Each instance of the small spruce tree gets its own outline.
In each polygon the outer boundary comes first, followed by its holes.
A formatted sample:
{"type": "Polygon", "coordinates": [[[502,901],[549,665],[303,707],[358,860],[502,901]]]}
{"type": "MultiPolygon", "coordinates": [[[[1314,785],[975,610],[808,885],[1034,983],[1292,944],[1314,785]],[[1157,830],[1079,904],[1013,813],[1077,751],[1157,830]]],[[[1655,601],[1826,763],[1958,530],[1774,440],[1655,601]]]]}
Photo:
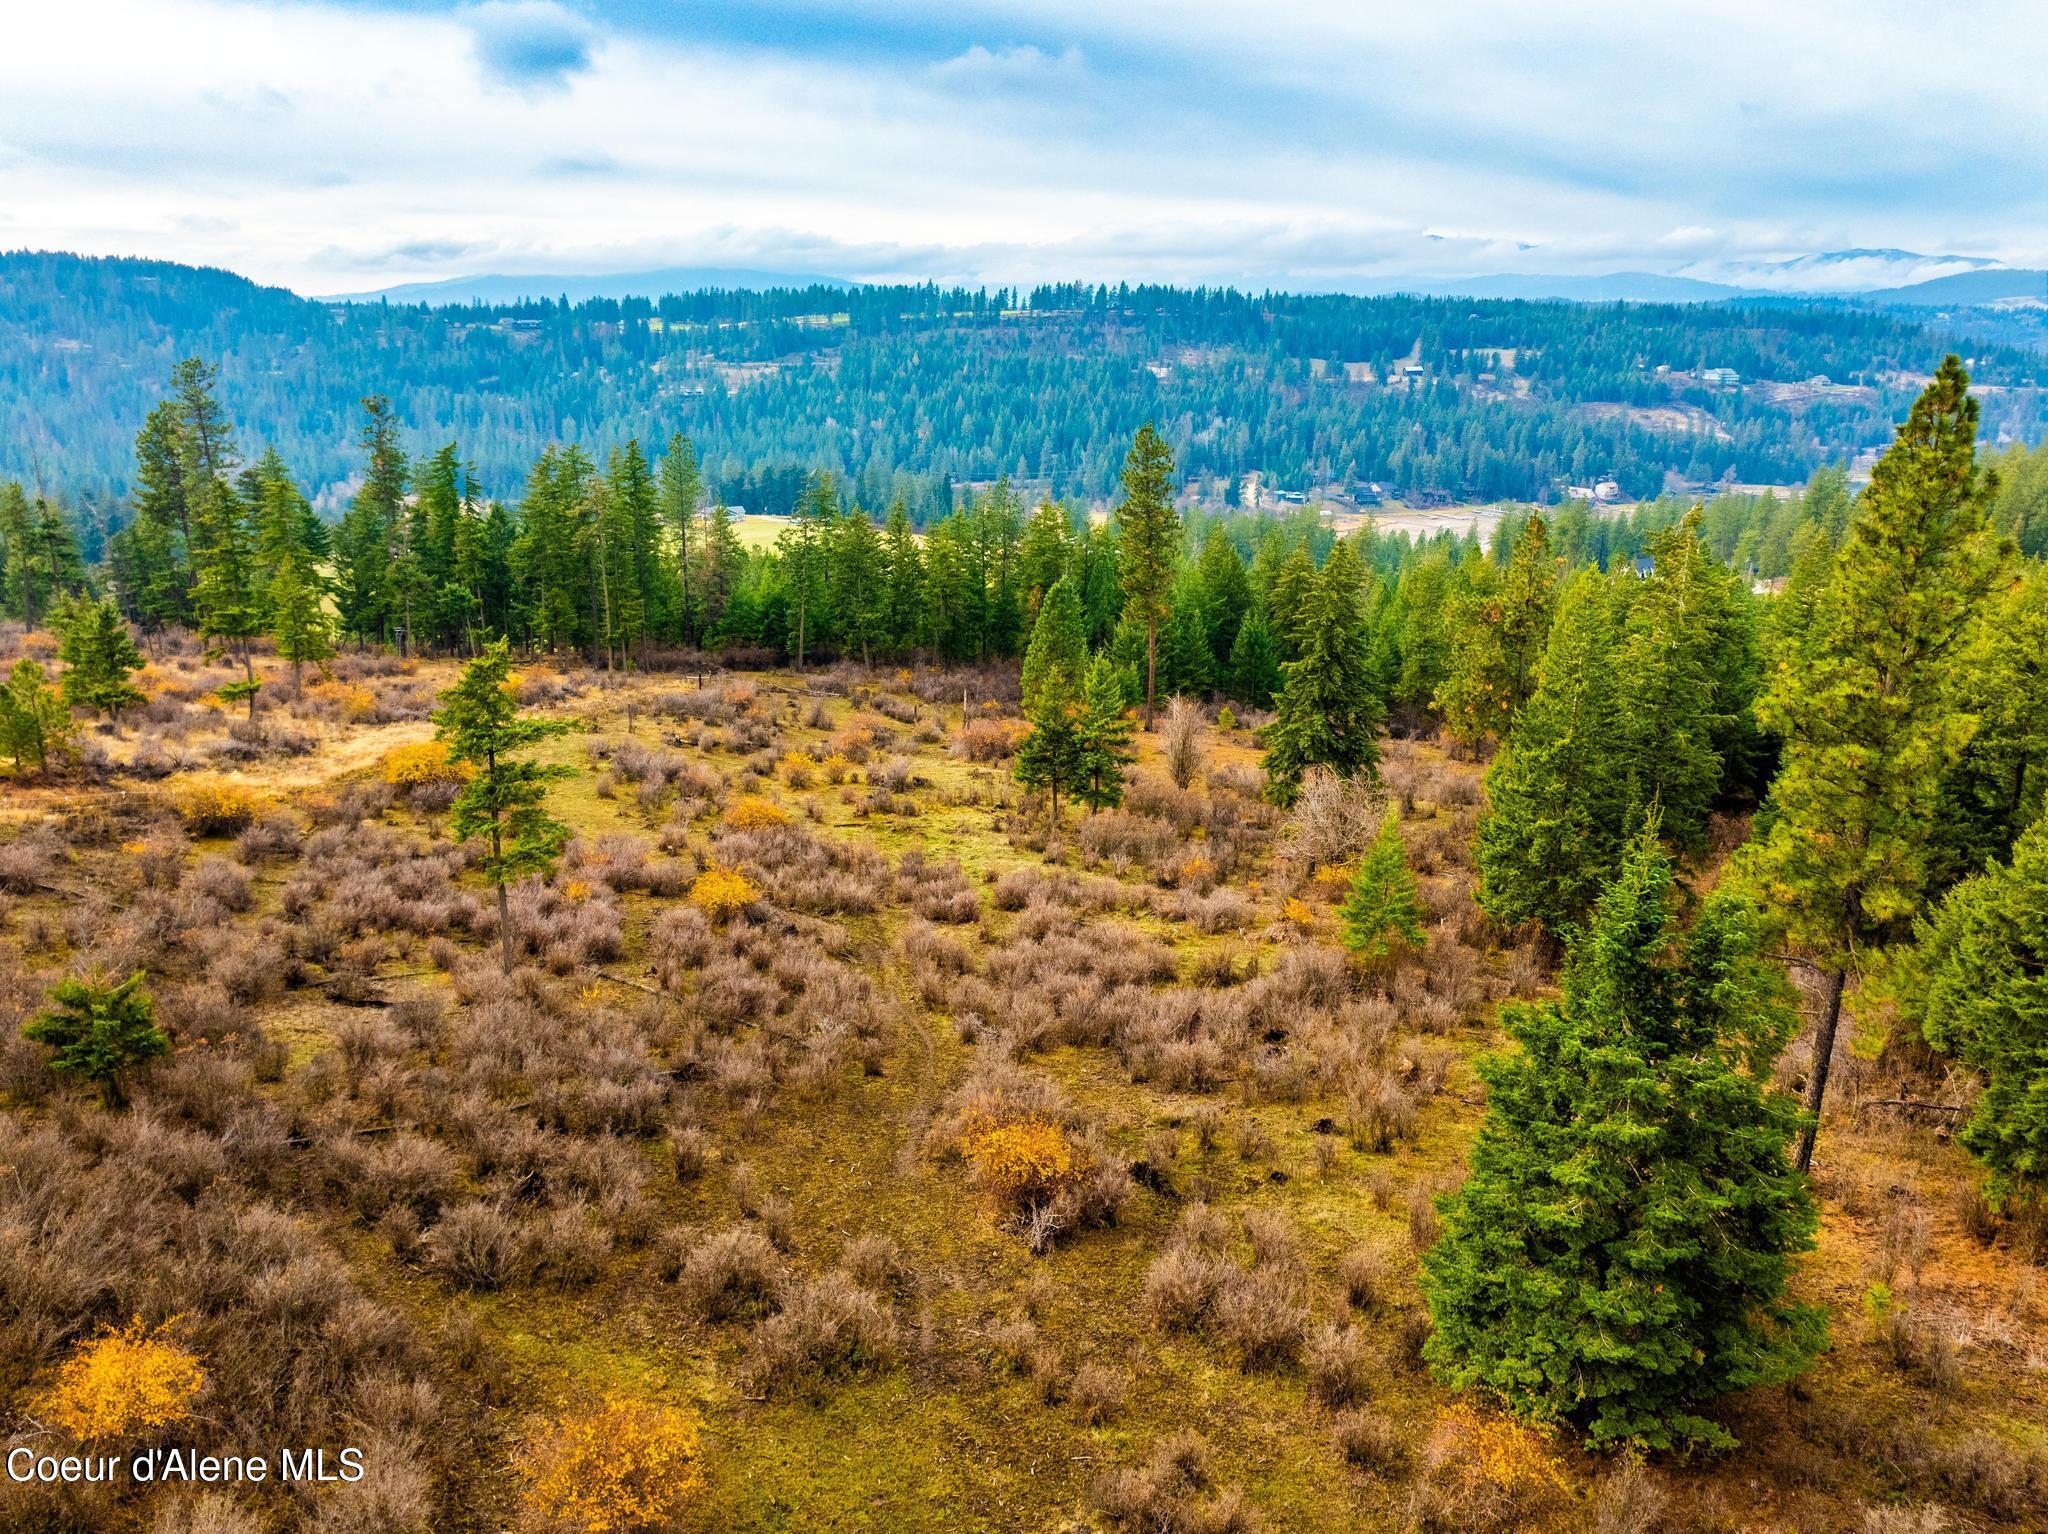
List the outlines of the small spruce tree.
{"type": "Polygon", "coordinates": [[[144,694],[134,687],[130,677],[143,666],[143,657],[130,636],[127,622],[112,599],[71,603],[66,613],[59,655],[67,667],[62,679],[63,698],[69,706],[87,708],[117,722],[122,709],[145,702],[144,694]]]}
{"type": "Polygon", "coordinates": [[[526,717],[511,691],[508,643],[499,639],[467,666],[458,682],[441,696],[442,708],[435,714],[436,738],[445,744],[451,762],[467,763],[474,771],[453,803],[453,827],[458,841],[487,838],[491,849],[480,867],[497,891],[502,967],[510,975],[515,961],[507,886],[518,878],[550,872],[569,836],[568,828],[545,812],[547,783],[574,774],[571,768],[512,759],[514,753],[571,728],[567,722],[526,717]]]}
{"type": "Polygon", "coordinates": [[[1293,804],[1306,768],[1323,764],[1344,777],[1375,772],[1378,758],[1377,729],[1382,716],[1381,701],[1372,684],[1366,633],[1359,603],[1361,572],[1348,542],[1338,542],[1318,577],[1300,659],[1285,664],[1285,681],[1276,705],[1276,718],[1265,731],[1268,796],[1283,808],[1293,804]]]}
{"type": "Polygon", "coordinates": [[[1096,656],[1088,668],[1081,722],[1081,765],[1073,796],[1093,809],[1112,808],[1122,803],[1126,771],[1136,752],[1133,743],[1135,727],[1127,712],[1128,704],[1120,672],[1107,654],[1096,656]]]}
{"type": "Polygon", "coordinates": [[[1759,955],[1752,912],[1726,891],[1709,898],[1689,932],[1679,930],[1672,867],[1650,827],[1634,842],[1587,929],[1571,944],[1561,1000],[1509,1008],[1503,1022],[1521,1050],[1481,1061],[1489,1102],[1461,1189],[1441,1201],[1444,1235],[1423,1257],[1423,1285],[1436,1327],[1425,1356],[1449,1385],[1487,1390],[1523,1417],[1575,1426],[1595,1445],[1730,1445],[1732,1437],[1700,1408],[1731,1391],[1788,1381],[1807,1367],[1823,1342],[1823,1313],[1789,1303],[1783,1294],[1793,1255],[1811,1247],[1817,1216],[1809,1182],[1787,1162],[1787,1146],[1801,1123],[1796,1103],[1769,1085],[1770,1066],[1795,1024],[1782,976],[1759,955]]]}
{"type": "Polygon", "coordinates": [[[1373,841],[1355,869],[1348,894],[1337,910],[1343,924],[1340,938],[1346,948],[1369,962],[1390,954],[1396,941],[1416,946],[1422,942],[1421,908],[1415,878],[1409,867],[1399,829],[1398,813],[1390,806],[1373,841]]]}
{"type": "Polygon", "coordinates": [[[105,1107],[117,1110],[126,1104],[124,1077],[138,1065],[169,1052],[169,1040],[154,1022],[152,1001],[142,984],[145,975],[139,970],[117,985],[71,977],[58,983],[49,994],[54,1005],[24,1026],[23,1037],[52,1047],[51,1070],[80,1078],[96,1084],[105,1107]]]}

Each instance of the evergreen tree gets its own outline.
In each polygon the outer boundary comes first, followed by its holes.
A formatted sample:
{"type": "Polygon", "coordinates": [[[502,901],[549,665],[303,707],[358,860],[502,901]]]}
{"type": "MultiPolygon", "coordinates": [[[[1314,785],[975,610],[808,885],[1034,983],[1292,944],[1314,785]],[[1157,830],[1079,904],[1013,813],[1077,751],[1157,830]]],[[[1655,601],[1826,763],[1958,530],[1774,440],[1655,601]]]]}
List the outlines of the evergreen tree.
{"type": "Polygon", "coordinates": [[[722,497],[716,499],[706,520],[702,563],[703,615],[703,634],[708,635],[719,631],[726,621],[728,609],[745,564],[745,555],[729,510],[722,497]]]}
{"type": "Polygon", "coordinates": [[[1783,1294],[1792,1256],[1811,1247],[1817,1217],[1808,1181],[1787,1164],[1786,1144],[1800,1123],[1795,1104],[1769,1087],[1769,1064],[1793,1030],[1784,984],[1759,957],[1752,915],[1732,898],[1711,897],[1689,933],[1679,931],[1670,865],[1650,833],[1635,841],[1585,934],[1572,944],[1561,1001],[1510,1007],[1502,1020],[1521,1050],[1481,1061],[1488,1103],[1463,1186],[1443,1201],[1444,1235],[1423,1257],[1423,1284],[1435,1324],[1425,1355],[1448,1385],[1489,1390],[1522,1416],[1578,1427],[1592,1444],[1729,1445],[1733,1439],[1699,1408],[1729,1392],[1787,1381],[1808,1367],[1823,1342],[1823,1312],[1791,1305],[1783,1294]]]}
{"type": "Polygon", "coordinates": [[[926,633],[924,556],[911,527],[908,511],[900,496],[890,506],[885,534],[886,587],[883,628],[889,648],[908,651],[923,643],[926,633]]]}
{"type": "Polygon", "coordinates": [[[1338,907],[1344,947],[1368,960],[1378,960],[1391,952],[1395,940],[1414,946],[1423,942],[1422,911],[1415,878],[1409,869],[1396,810],[1388,809],[1374,840],[1357,865],[1346,897],[1338,907]]]}
{"type": "Polygon", "coordinates": [[[1487,808],[1479,823],[1474,854],[1480,875],[1479,904],[1496,920],[1509,927],[1534,919],[1558,937],[1583,919],[1612,873],[1628,838],[1630,816],[1641,809],[1630,797],[1618,748],[1614,654],[1613,585],[1595,570],[1585,570],[1566,585],[1538,672],[1537,688],[1487,773],[1487,808]]]}
{"type": "Polygon", "coordinates": [[[858,504],[850,508],[831,532],[830,571],[834,607],[843,644],[859,649],[863,666],[872,665],[872,649],[887,641],[889,608],[888,555],[881,534],[858,504]]]}
{"type": "Polygon", "coordinates": [[[1058,827],[1060,792],[1078,788],[1088,767],[1086,719],[1087,657],[1078,595],[1071,581],[1063,575],[1045,596],[1023,666],[1024,710],[1031,727],[1018,752],[1014,775],[1027,787],[1044,789],[1049,793],[1051,825],[1058,827]]]}
{"type": "Polygon", "coordinates": [[[676,572],[675,633],[684,643],[695,647],[702,643],[706,618],[706,591],[703,571],[698,568],[706,544],[698,522],[703,480],[693,440],[679,431],[671,436],[660,470],[661,505],[663,515],[676,535],[676,572]]]}
{"type": "Polygon", "coordinates": [[[1019,552],[1019,581],[1023,591],[1028,619],[1035,621],[1045,595],[1059,578],[1067,572],[1068,560],[1069,521],[1065,509],[1047,500],[1040,505],[1026,526],[1019,552]]]}
{"type": "Polygon", "coordinates": [[[1283,680],[1279,655],[1262,606],[1254,605],[1238,628],[1229,657],[1226,687],[1231,696],[1254,709],[1269,708],[1283,680]]]}
{"type": "Polygon", "coordinates": [[[1490,736],[1503,738],[1533,689],[1534,670],[1547,637],[1557,570],[1543,519],[1533,513],[1515,544],[1506,571],[1495,584],[1490,565],[1481,570],[1470,560],[1461,562],[1460,571],[1468,580],[1450,605],[1451,657],[1435,703],[1454,736],[1474,748],[1490,736]]]}
{"type": "Polygon", "coordinates": [[[1174,502],[1172,452],[1149,422],[1139,430],[1121,475],[1124,498],[1118,509],[1118,560],[1126,617],[1141,625],[1146,637],[1145,724],[1150,729],[1156,704],[1158,632],[1167,617],[1179,555],[1181,524],[1174,502]]]}
{"type": "Polygon", "coordinates": [[[169,1053],[169,1039],[154,1023],[152,1000],[143,986],[144,972],[137,971],[124,981],[111,986],[95,980],[62,979],[49,993],[53,1005],[23,1027],[24,1038],[52,1047],[51,1070],[90,1081],[99,1088],[103,1105],[111,1111],[125,1106],[124,1078],[139,1065],[169,1053]]]}
{"type": "Polygon", "coordinates": [[[1942,781],[1929,856],[1929,889],[1938,892],[1983,869],[1987,862],[2007,860],[2017,839],[2041,817],[2048,776],[2048,566],[2026,563],[1994,592],[1960,659],[1950,707],[1975,716],[1975,727],[1967,746],[1942,781]]]}
{"type": "Polygon", "coordinates": [[[179,416],[175,400],[165,398],[152,407],[136,440],[136,487],[133,520],[122,536],[128,559],[130,608],[148,633],[191,621],[190,529],[181,469],[179,416]]]}
{"type": "Polygon", "coordinates": [[[1022,705],[1028,718],[1048,706],[1061,706],[1078,701],[1083,690],[1089,664],[1078,592],[1072,579],[1062,575],[1045,595],[1021,672],[1022,705]]]}
{"type": "Polygon", "coordinates": [[[73,725],[69,708],[50,684],[42,667],[25,656],[14,664],[0,689],[0,744],[13,759],[17,774],[32,769],[41,774],[48,770],[53,760],[70,755],[73,739],[73,725]]]}
{"type": "Polygon", "coordinates": [[[1228,665],[1239,629],[1252,605],[1251,583],[1240,551],[1219,522],[1211,524],[1195,567],[1195,594],[1212,660],[1211,675],[1221,673],[1228,665]]]}
{"type": "Polygon", "coordinates": [[[1451,645],[1444,612],[1450,585],[1450,564],[1442,552],[1432,552],[1403,568],[1381,624],[1379,671],[1388,685],[1390,708],[1413,729],[1420,729],[1433,711],[1434,701],[1448,673],[1451,645]]]}
{"type": "Polygon", "coordinates": [[[1317,572],[1315,564],[1305,544],[1295,546],[1275,574],[1270,593],[1265,600],[1283,665],[1300,659],[1309,642],[1314,615],[1317,572]]]}
{"type": "Polygon", "coordinates": [[[1307,767],[1324,764],[1343,777],[1375,771],[1378,758],[1377,730],[1382,716],[1380,701],[1372,689],[1365,632],[1359,609],[1361,575],[1349,544],[1337,543],[1318,577],[1301,658],[1286,664],[1274,721],[1265,731],[1268,795],[1282,807],[1292,805],[1307,767]]]}
{"type": "Polygon", "coordinates": [[[1080,764],[1072,795],[1094,810],[1121,805],[1127,768],[1135,757],[1134,726],[1128,715],[1128,704],[1118,669],[1107,655],[1098,655],[1090,664],[1087,672],[1080,727],[1080,764]]]}
{"type": "Polygon", "coordinates": [[[458,842],[487,837],[490,849],[479,868],[496,889],[503,971],[512,973],[514,953],[508,886],[517,879],[548,874],[569,838],[568,828],[545,812],[546,784],[573,774],[573,769],[513,757],[541,740],[568,732],[570,724],[525,716],[512,692],[508,643],[500,638],[467,666],[457,683],[441,695],[442,708],[435,714],[436,738],[445,744],[450,761],[469,764],[473,772],[453,803],[453,830],[458,842]]]}
{"type": "Polygon", "coordinates": [[[804,669],[810,636],[824,616],[827,593],[827,534],[839,519],[839,500],[832,478],[820,472],[799,505],[792,525],[779,534],[777,544],[786,577],[795,628],[794,658],[797,669],[804,669]]]}
{"type": "Polygon", "coordinates": [[[1922,1033],[1930,1044],[1956,1055],[1986,1083],[1958,1139],[1990,1171],[1993,1197],[2039,1203],[2048,1192],[2048,982],[2048,822],[2038,821],[2019,838],[2009,866],[1995,865],[1953,889],[1922,927],[1914,962],[1922,1033]]]}
{"type": "Polygon", "coordinates": [[[268,572],[266,590],[267,624],[281,658],[291,665],[294,697],[301,696],[304,664],[325,662],[334,652],[327,602],[330,588],[314,541],[317,528],[305,499],[273,453],[267,454],[259,472],[260,494],[257,547],[260,565],[268,572]]]}
{"type": "Polygon", "coordinates": [[[1825,978],[1806,1096],[1808,1118],[1796,1159],[1802,1171],[1810,1164],[1848,977],[1859,965],[1908,933],[1923,896],[1941,776],[1959,753],[1970,724],[1953,709],[1953,681],[1959,653],[1991,576],[1995,554],[1973,456],[1978,410],[1961,363],[1951,355],[1918,400],[1861,496],[1801,651],[1780,656],[1758,708],[1761,721],[1784,740],[1782,766],[1771,791],[1766,833],[1743,849],[1745,862],[1797,948],[1825,978]]]}
{"type": "Polygon", "coordinates": [[[127,622],[112,599],[80,600],[70,604],[65,617],[59,654],[66,667],[62,680],[62,697],[68,706],[92,710],[117,722],[122,709],[145,702],[145,696],[130,680],[144,661],[130,635],[127,622]]]}

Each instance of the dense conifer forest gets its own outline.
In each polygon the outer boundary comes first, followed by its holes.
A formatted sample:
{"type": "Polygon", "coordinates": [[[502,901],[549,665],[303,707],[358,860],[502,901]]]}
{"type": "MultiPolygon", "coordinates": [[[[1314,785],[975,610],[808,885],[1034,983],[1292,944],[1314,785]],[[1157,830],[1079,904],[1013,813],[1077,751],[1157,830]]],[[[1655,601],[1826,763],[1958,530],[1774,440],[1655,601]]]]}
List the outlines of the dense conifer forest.
{"type": "MultiPolygon", "coordinates": [[[[186,354],[215,362],[251,442],[278,449],[317,504],[333,507],[355,486],[360,396],[382,392],[409,441],[460,441],[487,495],[507,498],[549,443],[578,441],[600,458],[633,437],[649,448],[681,430],[698,442],[711,491],[753,511],[791,511],[811,470],[830,467],[873,509],[903,497],[916,523],[950,509],[949,485],[1012,478],[1082,502],[1109,500],[1135,426],[1156,421],[1186,480],[1224,498],[1249,470],[1290,491],[1365,483],[1417,499],[1546,501],[1607,478],[1631,500],[1683,483],[1800,483],[1822,464],[1880,447],[1945,344],[1920,321],[1831,304],[1601,305],[1435,298],[1251,295],[1224,289],[1052,286],[1025,292],[877,286],[446,309],[319,303],[218,271],[158,263],[17,252],[0,258],[0,475],[48,482],[108,508],[134,484],[128,435],[186,354]]],[[[1986,341],[1969,345],[1988,438],[2037,439],[2044,423],[2040,354],[1986,341]]]]}

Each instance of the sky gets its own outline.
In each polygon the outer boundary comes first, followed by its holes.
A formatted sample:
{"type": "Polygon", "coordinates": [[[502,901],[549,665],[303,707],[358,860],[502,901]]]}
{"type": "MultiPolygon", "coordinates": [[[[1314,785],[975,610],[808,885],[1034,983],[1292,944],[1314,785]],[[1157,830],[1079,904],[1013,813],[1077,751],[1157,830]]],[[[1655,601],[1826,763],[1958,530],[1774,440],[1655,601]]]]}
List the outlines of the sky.
{"type": "MultiPolygon", "coordinates": [[[[214,264],[313,294],[487,272],[602,273],[691,264],[875,279],[1022,283],[1073,278],[1340,287],[1386,276],[1642,270],[1798,286],[1822,276],[1772,264],[1811,253],[1876,247],[2048,266],[2048,103],[2036,66],[2048,52],[2048,9],[2037,0],[1980,0],[1966,8],[1893,0],[1314,0],[1257,4],[1202,0],[646,0],[380,4],[341,0],[55,0],[12,7],[0,61],[0,244],[214,264]]],[[[1873,282],[1952,269],[1878,259],[1863,262],[1873,282]]]]}

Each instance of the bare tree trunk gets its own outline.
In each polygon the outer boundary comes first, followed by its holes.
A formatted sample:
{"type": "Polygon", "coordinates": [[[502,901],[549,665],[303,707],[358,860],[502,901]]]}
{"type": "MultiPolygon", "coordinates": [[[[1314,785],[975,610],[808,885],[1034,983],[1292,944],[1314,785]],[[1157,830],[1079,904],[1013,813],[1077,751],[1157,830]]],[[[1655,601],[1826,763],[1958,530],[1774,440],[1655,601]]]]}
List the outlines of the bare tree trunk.
{"type": "Polygon", "coordinates": [[[1148,732],[1153,728],[1154,722],[1156,687],[1156,654],[1157,622],[1155,618],[1148,623],[1147,652],[1147,677],[1145,727],[1148,732]]]}
{"type": "Polygon", "coordinates": [[[509,914],[509,899],[507,886],[501,881],[497,887],[497,896],[500,926],[502,971],[508,977],[514,972],[514,958],[512,932],[509,914]]]}
{"type": "Polygon", "coordinates": [[[1827,982],[1826,1002],[1814,1041],[1814,1055],[1810,1070],[1804,1106],[1810,1118],[1802,1130],[1794,1162],[1796,1169],[1802,1173],[1809,1172],[1817,1137],[1819,1117],[1825,1095],[1839,1023],[1846,973],[1839,968],[1830,972],[1827,982]]]}

